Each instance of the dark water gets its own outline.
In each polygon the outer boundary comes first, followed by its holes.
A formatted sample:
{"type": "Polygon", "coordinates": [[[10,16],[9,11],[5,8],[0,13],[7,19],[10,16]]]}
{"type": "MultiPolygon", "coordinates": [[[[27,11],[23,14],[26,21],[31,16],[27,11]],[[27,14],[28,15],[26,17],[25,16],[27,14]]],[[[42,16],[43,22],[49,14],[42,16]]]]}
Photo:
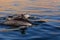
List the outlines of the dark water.
{"type": "MultiPolygon", "coordinates": [[[[26,34],[24,35],[23,35],[18,31],[14,31],[4,32],[0,32],[0,40],[60,40],[60,20],[59,22],[60,18],[60,15],[53,15],[51,16],[50,14],[50,16],[46,14],[47,15],[39,15],[33,14],[33,16],[37,16],[39,20],[39,18],[46,19],[48,19],[48,22],[41,24],[40,22],[40,25],[34,26],[31,27],[26,30],[26,34]]],[[[0,25],[0,30],[2,28],[6,28],[8,26],[0,25]]],[[[48,12],[48,13],[52,14],[49,12],[48,12]]],[[[46,13],[47,13],[47,12],[46,11],[46,13]]]]}

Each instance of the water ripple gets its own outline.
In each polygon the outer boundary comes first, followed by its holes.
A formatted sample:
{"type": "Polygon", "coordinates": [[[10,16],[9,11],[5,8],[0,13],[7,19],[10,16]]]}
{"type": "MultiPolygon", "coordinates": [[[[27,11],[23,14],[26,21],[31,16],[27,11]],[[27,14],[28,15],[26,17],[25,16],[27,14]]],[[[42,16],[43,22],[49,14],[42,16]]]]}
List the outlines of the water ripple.
{"type": "MultiPolygon", "coordinates": [[[[58,22],[58,20],[60,16],[48,16],[50,17],[42,15],[41,16],[39,15],[31,15],[34,16],[38,16],[40,19],[41,17],[44,18],[45,21],[47,18],[48,20],[48,22],[46,23],[35,26],[33,26],[29,28],[26,30],[26,34],[24,35],[22,35],[19,31],[15,31],[5,32],[0,32],[0,39],[2,40],[6,39],[4,40],[53,40],[58,39],[59,40],[60,38],[60,22],[58,22]],[[53,19],[54,19],[54,20],[53,21],[53,19]],[[48,19],[48,18],[49,18],[49,19],[48,19]]],[[[9,26],[0,25],[0,28],[8,27],[9,26]]]]}

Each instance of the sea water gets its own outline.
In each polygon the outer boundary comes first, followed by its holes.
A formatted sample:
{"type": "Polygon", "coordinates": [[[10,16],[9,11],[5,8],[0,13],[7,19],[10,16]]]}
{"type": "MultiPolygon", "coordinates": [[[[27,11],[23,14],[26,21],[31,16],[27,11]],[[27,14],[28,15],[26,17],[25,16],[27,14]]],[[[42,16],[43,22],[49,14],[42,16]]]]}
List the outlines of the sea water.
{"type": "MultiPolygon", "coordinates": [[[[32,26],[29,28],[27,28],[26,32],[27,33],[23,35],[19,32],[21,31],[12,31],[4,32],[0,32],[0,40],[60,40],[60,15],[41,15],[38,13],[36,14],[30,14],[33,16],[37,16],[37,18],[32,20],[36,20],[41,19],[41,18],[45,20],[48,19],[48,22],[41,24],[43,23],[37,23],[40,25],[32,26]],[[38,16],[38,14],[39,14],[39,15],[38,16]]],[[[3,28],[8,28],[10,26],[0,25],[0,29],[3,28]]],[[[43,11],[43,13],[44,13],[44,12],[43,11]]],[[[47,13],[47,12],[46,11],[46,13],[47,13]]],[[[49,11],[49,13],[50,13],[50,12],[49,11]]],[[[57,11],[57,13],[58,13],[58,12],[57,11]]]]}
{"type": "MultiPolygon", "coordinates": [[[[12,31],[4,32],[0,32],[0,40],[60,40],[60,0],[0,0],[0,16],[6,17],[6,16],[16,13],[14,14],[18,13],[19,15],[20,11],[22,13],[21,11],[30,11],[28,10],[32,11],[32,12],[27,12],[27,13],[29,13],[33,16],[37,16],[39,18],[35,19],[34,20],[42,19],[47,21],[45,22],[47,23],[40,24],[42,23],[38,23],[39,25],[34,26],[36,25],[34,25],[28,28],[27,27],[26,34],[22,35],[20,31],[12,31]],[[37,12],[35,11],[39,11],[40,12],[37,12]],[[33,12],[34,11],[34,13],[31,13],[33,12]]],[[[0,30],[2,30],[4,28],[8,28],[11,26],[0,25],[0,30]]],[[[26,12],[24,12],[25,14],[26,12]]],[[[4,20],[3,19],[3,21],[4,21],[4,20]]]]}

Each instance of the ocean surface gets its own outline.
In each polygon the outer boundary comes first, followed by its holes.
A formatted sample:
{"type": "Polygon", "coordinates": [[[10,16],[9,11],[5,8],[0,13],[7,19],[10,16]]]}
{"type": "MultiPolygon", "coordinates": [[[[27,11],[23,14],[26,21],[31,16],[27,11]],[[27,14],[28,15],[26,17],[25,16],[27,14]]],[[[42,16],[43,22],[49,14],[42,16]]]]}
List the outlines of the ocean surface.
{"type": "MultiPolygon", "coordinates": [[[[12,31],[4,32],[0,32],[0,40],[60,40],[60,15],[40,15],[39,13],[35,14],[34,13],[30,15],[35,16],[37,16],[37,19],[33,19],[36,20],[40,19],[49,20],[47,22],[42,24],[43,23],[36,23],[40,25],[32,26],[26,30],[26,34],[23,35],[19,32],[21,31],[12,31]]],[[[8,28],[9,26],[0,25],[0,30],[3,28],[8,28]]],[[[54,12],[42,12],[45,13],[50,13],[50,14],[54,12]]],[[[57,13],[58,13],[58,12],[57,11],[57,13]]]]}
{"type": "MultiPolygon", "coordinates": [[[[6,16],[16,13],[14,14],[19,13],[17,14],[22,13],[28,13],[32,15],[33,16],[37,16],[37,19],[33,19],[35,20],[42,19],[46,21],[46,23],[41,24],[43,23],[36,23],[40,25],[32,26],[26,30],[26,34],[23,35],[19,32],[21,31],[12,31],[4,32],[0,32],[0,40],[60,40],[60,0],[5,0],[7,1],[3,0],[0,0],[0,17],[6,17],[6,16]],[[23,11],[25,12],[20,12],[23,11]]],[[[11,26],[0,25],[0,30],[2,30],[2,28],[6,28],[11,26]]]]}

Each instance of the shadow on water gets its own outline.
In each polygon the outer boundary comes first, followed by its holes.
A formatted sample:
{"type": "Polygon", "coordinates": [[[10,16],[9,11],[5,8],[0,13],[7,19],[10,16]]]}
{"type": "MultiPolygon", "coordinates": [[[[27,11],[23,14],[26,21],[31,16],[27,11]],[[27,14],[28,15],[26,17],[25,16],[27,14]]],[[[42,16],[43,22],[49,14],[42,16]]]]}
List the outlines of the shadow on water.
{"type": "MultiPolygon", "coordinates": [[[[59,18],[60,16],[47,16],[49,15],[45,16],[41,15],[42,16],[38,15],[31,15],[33,16],[37,16],[38,18],[37,19],[41,19],[39,18],[47,19],[51,19],[52,20],[45,23],[41,24],[42,23],[39,24],[38,22],[36,23],[40,25],[38,25],[34,26],[36,25],[29,27],[31,28],[27,28],[25,36],[24,34],[23,36],[20,32],[21,31],[14,31],[4,32],[0,32],[0,39],[2,40],[6,40],[4,39],[9,40],[60,40],[60,23],[59,23],[56,21],[57,22],[53,21],[52,22],[53,18],[55,20],[59,20],[59,18]],[[56,18],[57,19],[55,19],[55,18],[56,18]]],[[[3,28],[9,28],[9,26],[1,25],[0,24],[0,29],[3,28]]],[[[37,20],[35,19],[33,19],[33,20],[37,20]]]]}

